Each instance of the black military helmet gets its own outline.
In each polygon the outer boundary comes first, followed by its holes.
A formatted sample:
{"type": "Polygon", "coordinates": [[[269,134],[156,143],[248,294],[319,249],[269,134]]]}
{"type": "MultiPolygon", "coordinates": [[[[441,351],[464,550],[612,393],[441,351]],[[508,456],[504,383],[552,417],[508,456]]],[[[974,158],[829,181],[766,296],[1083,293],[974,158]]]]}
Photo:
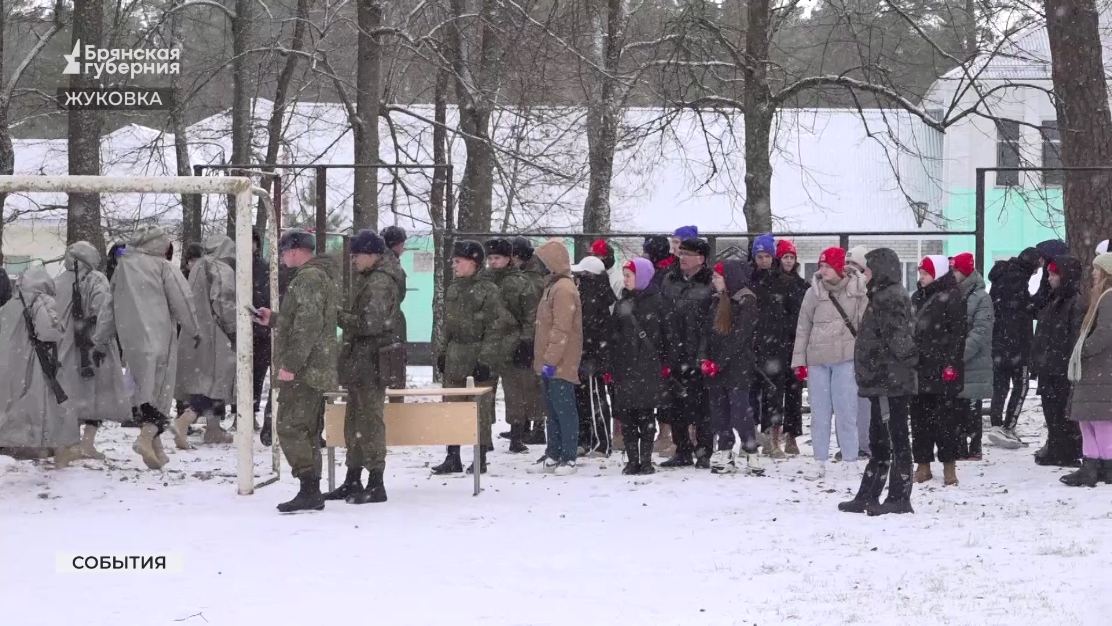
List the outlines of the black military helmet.
{"type": "Polygon", "coordinates": [[[472,240],[461,240],[454,243],[452,258],[462,258],[475,261],[478,265],[482,265],[485,259],[485,255],[483,247],[479,242],[472,240]]]}
{"type": "Polygon", "coordinates": [[[508,257],[512,257],[513,248],[510,240],[503,238],[493,238],[485,241],[485,251],[487,255],[498,255],[508,257]]]}
{"type": "Polygon", "coordinates": [[[531,260],[534,255],[534,248],[532,243],[528,238],[521,236],[516,236],[511,240],[512,250],[511,256],[519,258],[525,261],[531,260]]]}
{"type": "Polygon", "coordinates": [[[302,229],[290,229],[283,234],[279,241],[279,251],[283,252],[295,249],[305,249],[314,252],[316,244],[314,235],[302,229]]]}
{"type": "Polygon", "coordinates": [[[382,230],[381,235],[385,242],[386,247],[392,248],[401,243],[404,243],[408,239],[406,231],[400,227],[396,226],[388,226],[382,230]]]}

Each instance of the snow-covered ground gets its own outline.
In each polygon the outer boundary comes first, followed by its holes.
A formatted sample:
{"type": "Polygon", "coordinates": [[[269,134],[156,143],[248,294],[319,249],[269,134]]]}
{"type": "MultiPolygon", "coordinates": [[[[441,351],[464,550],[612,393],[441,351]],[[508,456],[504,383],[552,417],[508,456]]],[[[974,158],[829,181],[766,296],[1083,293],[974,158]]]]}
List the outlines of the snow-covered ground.
{"type": "MultiPolygon", "coordinates": [[[[0,612],[2,623],[23,626],[78,624],[93,626],[363,624],[387,625],[634,624],[654,625],[887,624],[897,625],[1112,624],[1112,599],[1105,595],[1112,566],[1112,485],[1072,490],[1057,482],[1064,471],[1037,467],[1030,458],[1043,433],[1033,397],[1019,427],[1033,447],[1015,452],[988,448],[985,462],[959,464],[960,487],[942,488],[940,477],[913,492],[916,515],[873,518],[836,512],[836,503],[851,496],[857,479],[836,464],[822,483],[803,481],[806,458],[769,463],[766,477],[718,476],[692,469],[659,472],[652,477],[621,477],[622,458],[584,460],[574,478],[528,476],[524,469],[541,451],[511,456],[500,439],[480,496],[472,497],[470,478],[431,478],[426,467],[441,460],[441,449],[392,449],[387,460],[388,504],[359,506],[331,503],[320,513],[280,517],[273,508],[296,491],[289,477],[248,497],[236,496],[234,448],[224,445],[173,454],[165,471],[147,471],[129,446],[137,430],[107,428],[101,442],[109,462],[84,461],[69,470],[0,456],[0,612]],[[56,553],[103,554],[178,553],[182,559],[182,572],[57,573],[56,553]]],[[[268,475],[269,451],[257,446],[258,476],[268,475]]]]}

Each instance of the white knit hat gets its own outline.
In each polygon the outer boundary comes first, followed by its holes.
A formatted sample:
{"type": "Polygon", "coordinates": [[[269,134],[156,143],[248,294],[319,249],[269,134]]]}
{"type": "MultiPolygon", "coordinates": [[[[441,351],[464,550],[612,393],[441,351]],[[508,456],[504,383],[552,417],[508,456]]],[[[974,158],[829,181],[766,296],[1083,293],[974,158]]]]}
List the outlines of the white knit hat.
{"type": "Polygon", "coordinates": [[[846,263],[855,265],[862,271],[866,270],[867,264],[866,254],[870,251],[865,245],[860,245],[852,248],[847,252],[846,259],[846,263]]]}
{"type": "Polygon", "coordinates": [[[950,271],[949,259],[943,255],[928,255],[919,262],[918,269],[923,269],[927,271],[936,279],[941,278],[950,271]],[[929,261],[930,267],[926,266],[929,261]]]}
{"type": "Polygon", "coordinates": [[[1112,276],[1112,253],[1106,253],[1099,254],[1093,261],[1093,265],[1101,269],[1108,274],[1112,276]]]}
{"type": "Polygon", "coordinates": [[[1099,243],[1096,249],[1096,254],[1101,255],[1099,254],[1104,254],[1109,252],[1109,240],[1106,239],[1099,243]]]}

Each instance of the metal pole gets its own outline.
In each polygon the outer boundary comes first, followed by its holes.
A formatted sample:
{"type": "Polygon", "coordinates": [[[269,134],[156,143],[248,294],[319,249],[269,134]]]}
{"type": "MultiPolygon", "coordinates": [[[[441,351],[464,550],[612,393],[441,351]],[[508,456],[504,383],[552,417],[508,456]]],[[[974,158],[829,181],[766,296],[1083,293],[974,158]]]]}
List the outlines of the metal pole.
{"type": "Polygon", "coordinates": [[[249,413],[253,403],[252,381],[253,377],[253,320],[247,307],[252,304],[253,287],[252,274],[252,227],[251,215],[253,195],[250,188],[235,194],[236,230],[236,262],[241,271],[236,272],[236,344],[237,360],[236,395],[239,412],[238,426],[235,439],[238,459],[238,494],[251,495],[254,490],[253,447],[254,431],[254,419],[245,419],[245,411],[249,413]]]}
{"type": "MultiPolygon", "coordinates": [[[[279,180],[275,189],[274,217],[271,221],[269,259],[270,273],[269,277],[270,307],[272,314],[272,320],[277,320],[280,306],[279,277],[280,269],[278,243],[282,227],[281,193],[281,185],[279,180]]],[[[277,379],[276,358],[277,344],[272,322],[270,337],[271,346],[269,376],[269,408],[271,416],[271,441],[272,469],[275,475],[276,479],[280,479],[281,462],[277,423],[278,419],[278,392],[274,386],[277,379]]]]}
{"type": "Polygon", "coordinates": [[[839,247],[843,249],[848,251],[850,246],[850,236],[847,234],[839,234],[839,247]]]}
{"type": "Polygon", "coordinates": [[[985,192],[986,170],[983,168],[976,168],[976,175],[975,231],[975,261],[976,267],[983,275],[985,272],[985,236],[986,232],[985,219],[985,192]]]}
{"type": "Polygon", "coordinates": [[[316,174],[316,251],[318,255],[327,253],[327,216],[326,212],[327,198],[327,169],[324,167],[316,167],[316,174]]]}
{"type": "MultiPolygon", "coordinates": [[[[474,456],[472,465],[474,478],[474,496],[478,496],[481,490],[480,483],[480,476],[482,472],[481,462],[482,438],[482,413],[483,409],[482,404],[485,399],[483,396],[472,396],[472,400],[475,404],[476,408],[476,444],[474,447],[474,456]]],[[[466,387],[472,390],[475,386],[474,377],[468,376],[466,380],[466,387]]]]}

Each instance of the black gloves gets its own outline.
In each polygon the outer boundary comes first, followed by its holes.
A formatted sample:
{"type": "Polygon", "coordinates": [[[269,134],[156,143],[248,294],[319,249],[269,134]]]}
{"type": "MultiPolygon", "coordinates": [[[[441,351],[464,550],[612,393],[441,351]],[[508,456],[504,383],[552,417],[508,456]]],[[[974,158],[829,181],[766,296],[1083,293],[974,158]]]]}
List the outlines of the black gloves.
{"type": "Polygon", "coordinates": [[[446,358],[444,354],[440,354],[437,358],[437,369],[440,374],[443,375],[445,370],[445,366],[446,358]]]}
{"type": "Polygon", "coordinates": [[[93,362],[95,367],[99,368],[103,364],[107,357],[107,353],[103,349],[98,347],[93,349],[92,356],[93,362]]]}
{"type": "Polygon", "coordinates": [[[484,381],[488,381],[492,379],[492,373],[490,367],[487,365],[479,362],[475,367],[472,374],[476,382],[484,381]]]}
{"type": "Polygon", "coordinates": [[[513,356],[513,365],[520,368],[532,368],[534,359],[534,344],[531,342],[523,341],[518,344],[513,356]]]}

